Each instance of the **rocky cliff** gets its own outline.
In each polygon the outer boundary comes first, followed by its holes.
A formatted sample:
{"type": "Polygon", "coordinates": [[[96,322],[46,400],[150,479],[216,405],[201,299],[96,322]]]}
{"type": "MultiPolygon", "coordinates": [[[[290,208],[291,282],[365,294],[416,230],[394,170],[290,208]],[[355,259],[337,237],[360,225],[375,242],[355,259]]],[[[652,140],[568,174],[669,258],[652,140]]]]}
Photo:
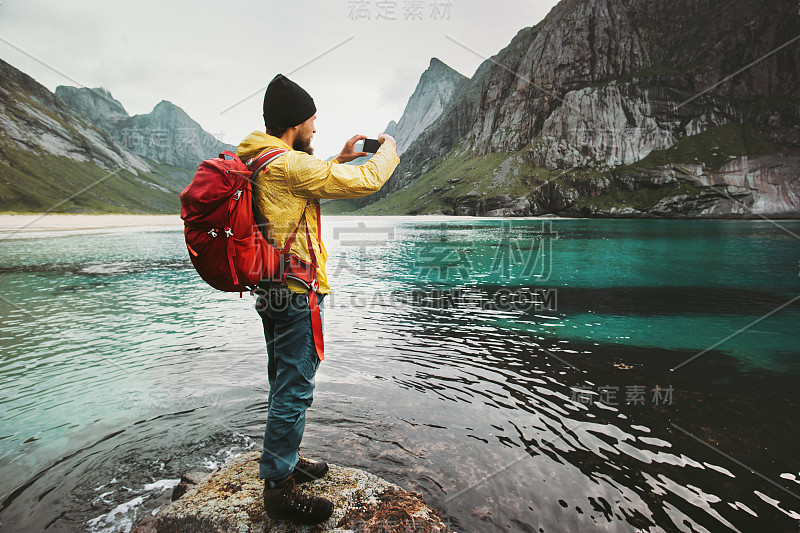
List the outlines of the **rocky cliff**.
{"type": "MultiPolygon", "coordinates": [[[[55,210],[65,212],[177,212],[179,208],[178,194],[191,178],[188,171],[162,165],[136,154],[117,143],[111,135],[97,126],[92,118],[85,118],[29,76],[0,59],[0,182],[0,210],[25,211],[55,210]]],[[[103,113],[109,116],[125,112],[121,105],[110,99],[103,103],[103,113]]]]}
{"type": "Polygon", "coordinates": [[[393,137],[396,135],[397,127],[397,123],[393,120],[391,120],[384,130],[384,134],[385,133],[393,137]]]}
{"type": "Polygon", "coordinates": [[[57,86],[55,93],[56,97],[71,107],[85,118],[109,132],[113,130],[116,123],[130,117],[120,102],[115,99],[107,89],[101,87],[92,89],[67,86],[57,86]]]}
{"type": "Polygon", "coordinates": [[[205,130],[179,107],[167,101],[162,101],[148,114],[129,116],[120,103],[114,99],[105,88],[78,88],[66,86],[58,86],[55,93],[58,98],[72,107],[81,115],[91,120],[110,134],[118,144],[135,154],[149,158],[157,162],[195,170],[200,161],[216,156],[224,150],[235,151],[235,147],[221,142],[205,130]]]}
{"type": "MultiPolygon", "coordinates": [[[[414,185],[449,162],[451,167],[480,166],[498,153],[507,168],[516,167],[512,190],[481,198],[481,192],[502,168],[471,178],[461,197],[435,179],[428,179],[430,187],[416,186],[417,200],[441,190],[427,212],[456,213],[463,202],[474,206],[499,202],[498,213],[509,212],[538,212],[620,214],[627,193],[664,187],[668,190],[646,195],[656,203],[638,203],[641,213],[740,214],[718,189],[752,182],[743,203],[758,213],[786,214],[797,210],[797,152],[800,147],[800,42],[795,34],[800,20],[795,2],[781,0],[756,3],[739,0],[678,0],[674,2],[638,2],[634,0],[563,0],[535,27],[522,29],[506,48],[484,62],[443,113],[410,144],[392,178],[379,193],[358,201],[358,206],[379,202],[363,212],[403,212],[403,205],[420,204],[403,197],[388,199],[398,191],[407,196],[414,185]],[[751,144],[723,154],[724,146],[708,146],[709,152],[699,154],[685,148],[670,155],[691,158],[666,162],[661,168],[637,167],[649,154],[660,160],[677,144],[730,123],[753,129],[751,144]],[[772,187],[744,176],[781,175],[782,186],[772,187]],[[701,164],[700,170],[684,174],[673,167],[701,164]],[[656,205],[667,196],[684,198],[685,204],[677,200],[656,205]],[[738,165],[728,161],[747,155],[738,165]],[[606,197],[590,205],[587,198],[606,197]],[[653,177],[653,171],[673,178],[653,177]]],[[[468,179],[464,173],[446,179],[468,179]]]]}
{"type": "MultiPolygon", "coordinates": [[[[409,99],[399,121],[393,129],[395,133],[390,133],[397,142],[397,154],[402,154],[417,137],[431,124],[438,118],[452,101],[464,88],[468,79],[436,58],[432,58],[428,67],[422,74],[414,92],[409,99]]],[[[392,129],[392,122],[386,129],[392,129]]]]}
{"type": "MultiPolygon", "coordinates": [[[[468,78],[459,73],[436,58],[432,58],[428,67],[421,75],[414,92],[407,102],[399,122],[391,120],[383,131],[397,140],[397,154],[402,154],[415,139],[431,124],[437,119],[468,83],[468,78]]],[[[353,165],[360,165],[366,162],[372,156],[365,156],[347,163],[353,165]]],[[[336,154],[327,159],[332,159],[336,154]]]]}

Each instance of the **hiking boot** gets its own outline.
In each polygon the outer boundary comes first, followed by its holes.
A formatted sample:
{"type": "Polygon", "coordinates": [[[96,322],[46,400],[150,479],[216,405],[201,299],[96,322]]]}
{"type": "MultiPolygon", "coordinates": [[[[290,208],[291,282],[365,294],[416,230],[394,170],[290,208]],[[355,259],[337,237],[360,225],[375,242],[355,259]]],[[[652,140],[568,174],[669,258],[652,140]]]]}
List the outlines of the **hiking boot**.
{"type": "Polygon", "coordinates": [[[329,500],[303,493],[297,489],[293,475],[291,474],[281,481],[274,484],[265,479],[264,500],[264,506],[267,516],[272,519],[281,520],[287,520],[296,524],[305,525],[313,525],[323,522],[329,518],[333,511],[333,505],[329,500]]]}
{"type": "Polygon", "coordinates": [[[309,481],[319,479],[325,476],[329,469],[328,465],[323,461],[314,462],[299,455],[299,459],[293,471],[293,476],[296,484],[300,484],[309,481]]]}

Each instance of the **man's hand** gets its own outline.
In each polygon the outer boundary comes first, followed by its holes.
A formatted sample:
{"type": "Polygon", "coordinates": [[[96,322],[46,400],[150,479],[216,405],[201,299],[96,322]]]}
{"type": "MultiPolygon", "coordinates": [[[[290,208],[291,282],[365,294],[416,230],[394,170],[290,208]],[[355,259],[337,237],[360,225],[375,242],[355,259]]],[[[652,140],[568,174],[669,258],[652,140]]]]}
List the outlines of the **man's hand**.
{"type": "Polygon", "coordinates": [[[377,140],[382,144],[387,141],[391,142],[392,144],[395,148],[396,150],[396,142],[394,138],[387,134],[383,133],[379,135],[377,140]]]}
{"type": "Polygon", "coordinates": [[[370,155],[366,152],[355,152],[354,147],[355,143],[360,140],[367,139],[367,136],[363,135],[356,135],[348,140],[340,153],[335,159],[340,163],[346,163],[360,157],[370,155]]]}

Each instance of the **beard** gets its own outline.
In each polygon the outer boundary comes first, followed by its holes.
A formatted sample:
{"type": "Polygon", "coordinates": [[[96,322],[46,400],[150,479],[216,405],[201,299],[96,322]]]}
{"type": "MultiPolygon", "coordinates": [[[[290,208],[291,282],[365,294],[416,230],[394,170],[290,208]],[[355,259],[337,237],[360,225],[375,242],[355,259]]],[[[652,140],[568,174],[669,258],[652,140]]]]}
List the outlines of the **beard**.
{"type": "Polygon", "coordinates": [[[292,148],[297,151],[301,151],[306,153],[312,156],[314,151],[311,145],[311,136],[305,137],[298,135],[294,140],[292,148]]]}

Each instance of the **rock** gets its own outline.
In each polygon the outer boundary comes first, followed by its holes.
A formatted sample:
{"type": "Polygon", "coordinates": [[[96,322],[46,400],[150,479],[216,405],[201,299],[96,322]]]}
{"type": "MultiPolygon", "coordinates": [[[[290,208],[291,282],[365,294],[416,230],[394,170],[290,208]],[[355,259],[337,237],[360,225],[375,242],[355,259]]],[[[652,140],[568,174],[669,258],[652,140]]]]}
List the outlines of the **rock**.
{"type": "Polygon", "coordinates": [[[487,216],[527,216],[531,214],[531,205],[530,200],[526,197],[522,196],[514,199],[502,208],[487,212],[487,216]]]}
{"type": "MultiPolygon", "coordinates": [[[[436,58],[432,58],[428,68],[421,76],[415,91],[409,99],[400,120],[389,134],[396,138],[397,146],[397,153],[401,155],[408,148],[421,132],[436,120],[448,106],[454,97],[458,95],[468,81],[466,77],[451,68],[436,58]]],[[[387,129],[391,128],[391,122],[387,129]]]]}
{"type": "MultiPolygon", "coordinates": [[[[99,125],[100,121],[84,116],[31,77],[0,59],[0,211],[41,212],[52,208],[60,212],[87,213],[95,212],[174,213],[179,205],[179,194],[187,185],[191,176],[187,170],[158,164],[129,150],[99,125]]],[[[83,101],[91,117],[105,116],[112,117],[125,116],[124,108],[103,89],[85,89],[75,95],[75,101],[83,101]]]]}
{"type": "Polygon", "coordinates": [[[160,510],[154,519],[146,519],[135,527],[132,533],[251,533],[312,531],[365,532],[391,531],[396,532],[417,531],[446,533],[452,531],[443,521],[437,512],[426,505],[419,494],[410,493],[391,483],[365,471],[330,464],[329,473],[322,479],[300,485],[303,491],[330,499],[334,505],[334,512],[330,519],[317,526],[298,526],[287,522],[270,520],[264,513],[262,500],[263,482],[258,479],[259,452],[252,452],[240,456],[203,478],[190,474],[184,476],[188,490],[178,499],[160,510]]]}
{"type": "MultiPolygon", "coordinates": [[[[30,157],[49,155],[66,157],[80,163],[92,163],[105,170],[124,168],[135,174],[142,172],[150,172],[154,169],[144,160],[132,153],[123,149],[103,130],[95,126],[92,121],[83,117],[35,80],[4,61],[0,60],[0,131],[4,145],[26,151],[30,157]]],[[[1,174],[6,169],[0,169],[1,174]]]]}
{"type": "MultiPolygon", "coordinates": [[[[717,171],[699,175],[695,178],[700,185],[720,187],[730,196],[746,195],[747,199],[743,202],[749,207],[744,213],[763,214],[800,214],[800,154],[782,154],[778,153],[758,156],[739,156],[726,163],[717,171]]],[[[742,203],[732,202],[727,198],[732,215],[741,212],[742,203]]]]}
{"type": "Polygon", "coordinates": [[[578,199],[578,193],[575,189],[567,187],[561,184],[548,181],[536,188],[531,195],[534,215],[550,213],[557,213],[572,205],[578,199]]]}
{"type": "Polygon", "coordinates": [[[479,198],[475,195],[471,195],[458,198],[455,202],[454,207],[454,214],[464,216],[486,216],[491,217],[514,216],[527,216],[531,215],[531,205],[530,201],[527,197],[523,196],[515,198],[510,195],[502,195],[484,198],[479,198]]]}
{"type": "MultiPolygon", "coordinates": [[[[675,143],[675,137],[670,128],[671,124],[666,120],[663,128],[659,123],[662,119],[654,114],[654,108],[660,107],[653,102],[657,97],[650,94],[650,89],[638,90],[631,85],[620,86],[613,85],[604,87],[587,87],[567,93],[563,99],[563,104],[545,120],[542,133],[564,139],[578,149],[584,150],[595,158],[611,166],[628,164],[638,161],[654,150],[666,149],[675,143]]],[[[716,123],[704,122],[696,127],[701,132],[716,123]]],[[[555,168],[570,168],[563,164],[555,168]]],[[[725,119],[719,117],[718,122],[723,123],[725,119]]]]}
{"type": "Polygon", "coordinates": [[[687,204],[690,199],[689,194],[680,194],[678,195],[668,196],[662,199],[653,206],[652,211],[654,214],[667,215],[680,212],[681,208],[687,204]]]}
{"type": "MultiPolygon", "coordinates": [[[[428,67],[421,76],[413,94],[408,100],[400,121],[391,120],[383,131],[396,139],[396,150],[399,156],[406,151],[416,138],[441,115],[453,100],[463,89],[469,81],[466,77],[459,73],[436,58],[432,58],[428,67]]],[[[364,156],[346,163],[352,165],[362,165],[372,156],[364,156]]]]}
{"type": "Polygon", "coordinates": [[[624,216],[637,215],[642,213],[638,210],[631,207],[613,207],[609,210],[609,214],[613,215],[624,216]]]}
{"type": "Polygon", "coordinates": [[[529,162],[534,166],[553,170],[569,168],[582,167],[588,165],[588,159],[580,153],[578,149],[571,145],[566,140],[550,135],[544,135],[533,140],[530,148],[526,153],[529,162]]]}
{"type": "Polygon", "coordinates": [[[171,501],[176,501],[181,497],[191,488],[199,484],[210,475],[204,472],[191,472],[181,476],[180,482],[173,490],[171,497],[171,501]]]}
{"type": "Polygon", "coordinates": [[[55,96],[83,115],[86,119],[108,131],[110,130],[109,126],[115,122],[130,117],[120,102],[113,98],[110,92],[104,88],[80,88],[68,86],[58,86],[55,91],[55,96]]]}
{"type": "Polygon", "coordinates": [[[132,153],[149,158],[157,162],[181,167],[191,170],[196,170],[199,161],[216,156],[224,150],[235,152],[235,147],[221,142],[205,130],[179,107],[167,101],[160,101],[149,114],[129,116],[121,104],[111,96],[111,92],[101,88],[94,89],[60,86],[56,88],[56,97],[87,119],[109,133],[119,145],[132,153]]]}
{"type": "Polygon", "coordinates": [[[661,186],[679,182],[676,176],[676,169],[668,168],[662,168],[664,169],[648,170],[643,170],[643,173],[649,177],[649,182],[654,185],[661,186]]]}
{"type": "Polygon", "coordinates": [[[149,516],[139,522],[129,533],[157,533],[155,522],[155,517],[149,516]]]}
{"type": "MultiPolygon", "coordinates": [[[[617,168],[637,162],[653,151],[663,151],[684,139],[729,122],[752,124],[763,138],[795,151],[800,145],[800,72],[796,45],[783,47],[786,35],[794,35],[795,18],[784,15],[797,10],[789,0],[774,0],[766,10],[744,0],[677,0],[673,2],[641,2],[634,0],[587,0],[582,2],[562,1],[537,25],[520,30],[506,47],[484,61],[464,87],[458,91],[437,118],[429,124],[403,152],[398,169],[378,193],[355,201],[359,207],[375,202],[412,183],[434,167],[454,159],[527,149],[530,165],[554,171],[607,166],[617,168]]],[[[756,174],[748,163],[747,168],[723,170],[713,180],[750,181],[760,186],[752,203],[757,213],[795,213],[797,184],[791,184],[792,164],[785,165],[783,170],[756,174]]],[[[681,179],[676,168],[653,172],[651,176],[614,176],[614,183],[633,193],[645,178],[657,186],[675,186],[681,179]]],[[[550,212],[559,205],[570,206],[571,186],[583,196],[582,188],[571,185],[547,198],[528,193],[534,212],[550,212]]],[[[677,205],[683,214],[729,213],[740,211],[725,200],[715,207],[703,204],[715,195],[707,190],[704,197],[691,199],[695,207],[677,205]]],[[[708,171],[694,155],[683,163],[687,175],[700,176],[708,171]]],[[[413,107],[410,100],[403,117],[425,116],[426,106],[413,107]]]]}

